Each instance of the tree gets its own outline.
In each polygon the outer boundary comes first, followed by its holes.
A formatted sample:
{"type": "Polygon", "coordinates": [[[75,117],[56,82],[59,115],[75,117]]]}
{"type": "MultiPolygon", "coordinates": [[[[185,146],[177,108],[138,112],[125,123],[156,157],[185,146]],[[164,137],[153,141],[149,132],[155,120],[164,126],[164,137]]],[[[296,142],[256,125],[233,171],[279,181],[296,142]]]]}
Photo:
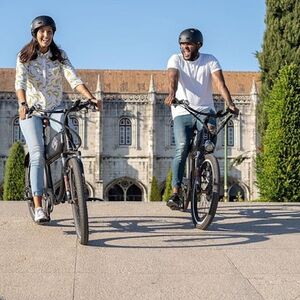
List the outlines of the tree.
{"type": "Polygon", "coordinates": [[[262,85],[260,99],[261,97],[261,102],[258,107],[258,124],[263,146],[265,132],[268,125],[269,116],[267,111],[268,101],[268,95],[279,73],[279,70],[285,65],[293,64],[300,65],[300,12],[300,0],[266,0],[266,16],[265,20],[266,28],[264,35],[263,43],[261,52],[256,54],[259,61],[261,72],[262,85]]]}
{"type": "Polygon", "coordinates": [[[155,176],[152,177],[151,188],[150,197],[150,201],[161,201],[161,196],[157,180],[155,176]]]}
{"type": "Polygon", "coordinates": [[[24,200],[24,196],[25,166],[24,168],[25,153],[22,144],[19,142],[15,142],[12,146],[9,151],[8,158],[6,162],[4,178],[4,183],[3,200],[24,200]]]}
{"type": "Polygon", "coordinates": [[[300,84],[300,75],[299,66],[294,65],[286,66],[280,71],[278,79],[275,82],[269,96],[266,110],[269,116],[269,121],[265,135],[263,152],[258,155],[257,160],[257,177],[261,195],[263,200],[276,201],[300,201],[300,157],[299,153],[300,145],[300,84]]]}
{"type": "Polygon", "coordinates": [[[168,199],[172,196],[173,192],[172,187],[172,173],[171,168],[168,172],[166,181],[165,190],[163,196],[163,201],[168,201],[168,199]]]}

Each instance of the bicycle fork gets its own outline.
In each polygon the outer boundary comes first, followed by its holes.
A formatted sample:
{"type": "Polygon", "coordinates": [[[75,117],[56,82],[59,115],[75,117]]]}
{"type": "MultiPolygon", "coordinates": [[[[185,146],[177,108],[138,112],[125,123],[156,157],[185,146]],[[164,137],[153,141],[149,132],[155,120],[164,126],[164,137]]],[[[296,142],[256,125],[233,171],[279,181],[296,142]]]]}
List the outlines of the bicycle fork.
{"type": "Polygon", "coordinates": [[[199,193],[202,188],[202,184],[201,173],[200,167],[202,163],[204,160],[203,153],[202,155],[201,151],[197,150],[194,157],[195,179],[195,184],[197,188],[197,190],[199,193]]]}

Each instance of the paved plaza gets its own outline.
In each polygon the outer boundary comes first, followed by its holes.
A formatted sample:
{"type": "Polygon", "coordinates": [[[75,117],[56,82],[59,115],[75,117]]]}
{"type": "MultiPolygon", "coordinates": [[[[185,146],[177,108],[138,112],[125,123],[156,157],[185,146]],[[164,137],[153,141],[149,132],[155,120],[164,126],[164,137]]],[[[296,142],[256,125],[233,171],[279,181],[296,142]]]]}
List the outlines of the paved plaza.
{"type": "Polygon", "coordinates": [[[221,203],[214,221],[208,231],[201,231],[193,227],[189,212],[170,211],[162,202],[149,203],[125,202],[88,202],[90,233],[90,241],[88,246],[83,246],[77,243],[73,224],[71,207],[67,204],[56,206],[50,224],[46,226],[38,226],[30,220],[26,202],[6,202],[0,201],[0,300],[51,299],[51,300],[140,299],[252,299],[300,299],[300,204],[262,203],[221,203]]]}

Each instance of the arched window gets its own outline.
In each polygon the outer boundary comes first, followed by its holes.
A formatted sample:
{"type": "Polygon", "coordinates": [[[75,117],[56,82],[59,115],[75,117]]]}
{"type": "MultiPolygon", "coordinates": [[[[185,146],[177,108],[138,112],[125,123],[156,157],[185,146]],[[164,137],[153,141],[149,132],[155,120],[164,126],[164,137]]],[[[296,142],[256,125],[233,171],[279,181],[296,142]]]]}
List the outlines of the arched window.
{"type": "Polygon", "coordinates": [[[19,123],[19,117],[18,117],[14,119],[13,126],[13,142],[15,142],[20,141],[20,142],[25,144],[25,140],[20,128],[19,123]]]}
{"type": "Polygon", "coordinates": [[[229,196],[229,201],[244,201],[245,199],[245,194],[244,190],[239,184],[235,183],[230,187],[228,192],[229,196]]]}
{"type": "Polygon", "coordinates": [[[126,201],[142,201],[142,192],[140,188],[134,184],[128,188],[126,195],[126,201]]]}
{"type": "Polygon", "coordinates": [[[111,201],[124,201],[124,194],[123,190],[120,186],[120,185],[117,184],[115,185],[109,190],[108,195],[108,200],[111,201]]]}
{"type": "Polygon", "coordinates": [[[173,120],[171,120],[170,125],[170,145],[173,146],[175,145],[175,141],[174,130],[174,124],[173,120]]]}
{"type": "Polygon", "coordinates": [[[131,122],[129,118],[121,118],[119,122],[119,145],[131,145],[132,141],[132,127],[131,122]]]}
{"type": "MultiPolygon", "coordinates": [[[[79,134],[79,124],[78,119],[74,116],[70,116],[69,120],[69,124],[70,128],[74,130],[79,134]]],[[[74,143],[77,145],[79,144],[79,142],[78,137],[74,134],[72,134],[74,143]]]]}
{"type": "Polygon", "coordinates": [[[227,124],[227,145],[230,146],[234,146],[234,124],[232,120],[228,120],[230,121],[227,124]]]}
{"type": "Polygon", "coordinates": [[[131,180],[126,178],[122,178],[115,183],[115,184],[110,187],[107,193],[108,199],[110,201],[142,201],[143,197],[143,192],[141,188],[131,180]]]}

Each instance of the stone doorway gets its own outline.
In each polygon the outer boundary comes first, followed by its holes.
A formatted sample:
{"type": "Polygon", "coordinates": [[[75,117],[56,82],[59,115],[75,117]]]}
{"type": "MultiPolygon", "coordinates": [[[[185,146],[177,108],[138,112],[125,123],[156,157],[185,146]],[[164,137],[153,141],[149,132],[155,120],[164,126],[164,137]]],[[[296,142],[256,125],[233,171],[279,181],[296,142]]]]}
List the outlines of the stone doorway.
{"type": "Polygon", "coordinates": [[[139,184],[133,180],[124,178],[113,182],[107,189],[107,197],[108,201],[142,201],[143,197],[143,191],[139,184]]]}

